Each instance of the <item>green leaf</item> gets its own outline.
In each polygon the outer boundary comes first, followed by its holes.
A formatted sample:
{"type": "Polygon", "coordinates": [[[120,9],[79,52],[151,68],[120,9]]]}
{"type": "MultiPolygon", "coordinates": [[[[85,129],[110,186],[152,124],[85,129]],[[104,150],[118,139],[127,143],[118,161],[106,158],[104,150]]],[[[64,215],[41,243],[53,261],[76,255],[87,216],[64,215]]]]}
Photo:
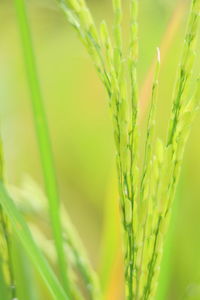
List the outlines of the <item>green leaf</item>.
{"type": "Polygon", "coordinates": [[[26,253],[21,244],[15,235],[12,235],[12,253],[15,284],[17,288],[17,297],[21,300],[41,300],[41,299],[38,293],[38,288],[35,276],[33,267],[30,263],[30,259],[28,258],[26,253]]]}
{"type": "Polygon", "coordinates": [[[15,0],[16,11],[18,20],[24,56],[24,60],[30,92],[32,106],[35,126],[39,148],[46,193],[48,198],[50,219],[51,219],[51,225],[57,254],[57,258],[60,275],[63,285],[67,292],[70,293],[70,282],[68,274],[68,266],[65,259],[64,247],[63,243],[61,221],[60,222],[59,200],[59,196],[52,152],[51,144],[43,101],[37,69],[35,56],[32,42],[30,29],[25,0],[15,0]]]}
{"type": "Polygon", "coordinates": [[[2,298],[2,299],[7,300],[9,300],[7,285],[5,281],[5,279],[3,273],[2,267],[2,263],[0,260],[0,294],[2,298]]]}
{"type": "Polygon", "coordinates": [[[21,215],[18,211],[13,201],[7,192],[1,181],[0,184],[0,203],[3,208],[5,213],[9,219],[13,230],[34,265],[38,271],[45,282],[54,299],[57,300],[66,300],[70,299],[65,293],[57,278],[39,248],[35,243],[33,239],[30,231],[26,223],[21,215]]]}

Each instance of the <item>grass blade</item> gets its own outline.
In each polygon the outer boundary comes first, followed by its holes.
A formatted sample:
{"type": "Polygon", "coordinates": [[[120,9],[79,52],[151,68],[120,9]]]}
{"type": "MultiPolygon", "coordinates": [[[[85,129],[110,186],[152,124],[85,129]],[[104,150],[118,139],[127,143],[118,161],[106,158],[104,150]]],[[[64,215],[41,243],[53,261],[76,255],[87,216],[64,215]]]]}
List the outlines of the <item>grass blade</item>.
{"type": "Polygon", "coordinates": [[[44,179],[46,188],[46,191],[49,203],[49,209],[52,228],[57,254],[57,259],[61,277],[63,285],[68,293],[70,293],[70,285],[67,272],[67,266],[65,258],[60,217],[59,208],[59,198],[57,185],[53,162],[51,146],[48,129],[41,91],[36,67],[36,63],[32,44],[30,31],[26,9],[25,2],[24,0],[15,0],[15,4],[21,37],[24,53],[24,59],[30,91],[33,110],[34,119],[41,159],[44,179]]]}
{"type": "Polygon", "coordinates": [[[33,239],[29,229],[26,223],[23,218],[18,211],[13,201],[8,194],[1,181],[0,186],[0,202],[11,224],[13,231],[14,232],[29,256],[31,260],[47,285],[52,295],[54,300],[66,300],[70,299],[66,294],[63,289],[51,268],[40,250],[35,243],[33,239]]]}
{"type": "Polygon", "coordinates": [[[30,264],[30,261],[25,251],[21,246],[21,244],[17,238],[18,237],[14,236],[12,242],[12,248],[13,266],[16,284],[17,290],[17,297],[21,300],[41,300],[40,296],[39,295],[38,287],[33,268],[30,264]]]}
{"type": "MultiPolygon", "coordinates": [[[[13,265],[11,243],[11,233],[9,229],[9,223],[6,216],[5,215],[2,207],[0,204],[0,238],[2,238],[4,242],[3,244],[5,244],[5,250],[3,246],[0,249],[0,257],[3,261],[4,255],[6,255],[6,266],[8,271],[9,277],[9,284],[8,282],[9,288],[9,295],[12,299],[16,298],[16,287],[13,269],[13,265]]],[[[2,144],[0,139],[0,179],[3,183],[4,178],[3,165],[3,157],[2,144]]]]}
{"type": "MultiPolygon", "coordinates": [[[[98,299],[100,296],[100,287],[99,282],[97,276],[90,263],[87,255],[86,250],[80,238],[78,233],[72,223],[65,209],[64,204],[61,207],[61,219],[63,228],[65,252],[66,258],[69,262],[70,266],[75,267],[82,277],[82,280],[85,285],[87,292],[91,299],[98,299]]],[[[9,187],[8,190],[16,201],[16,205],[20,212],[24,214],[28,221],[30,216],[31,215],[35,220],[39,219],[43,219],[46,224],[50,223],[49,222],[47,212],[47,201],[46,196],[39,185],[33,180],[27,176],[24,180],[20,188],[13,187],[9,187]]],[[[33,223],[29,221],[29,226],[37,242],[43,250],[45,255],[53,263],[55,263],[55,253],[53,248],[52,250],[52,243],[48,239],[45,233],[41,228],[41,224],[33,223]]],[[[74,293],[75,289],[77,292],[77,287],[71,285],[71,289],[74,293]]],[[[73,272],[70,272],[70,276],[74,276],[73,272]]],[[[75,297],[75,294],[72,295],[75,297]]]]}
{"type": "Polygon", "coordinates": [[[9,300],[8,291],[6,283],[4,278],[2,266],[2,261],[0,261],[0,289],[1,297],[5,300],[9,300]]]}

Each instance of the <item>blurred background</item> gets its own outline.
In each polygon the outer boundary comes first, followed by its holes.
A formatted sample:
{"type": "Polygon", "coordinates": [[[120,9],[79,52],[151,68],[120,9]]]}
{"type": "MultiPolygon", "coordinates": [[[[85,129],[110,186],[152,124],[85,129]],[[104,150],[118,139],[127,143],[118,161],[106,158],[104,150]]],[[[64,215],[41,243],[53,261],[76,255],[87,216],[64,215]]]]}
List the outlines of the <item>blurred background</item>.
{"type": "MultiPolygon", "coordinates": [[[[88,252],[89,257],[94,267],[100,275],[106,300],[122,300],[122,270],[120,240],[120,229],[118,217],[118,202],[111,120],[107,102],[107,95],[85,50],[54,0],[29,0],[28,5],[32,34],[39,73],[51,135],[61,198],[88,252]]],[[[4,148],[6,181],[10,185],[27,189],[27,185],[34,184],[43,189],[43,184],[29,95],[13,1],[7,0],[0,0],[0,128],[4,148]]],[[[200,155],[199,129],[200,123],[199,115],[193,128],[186,150],[184,164],[174,206],[171,225],[167,238],[158,290],[157,300],[200,299],[200,155]]],[[[157,124],[159,136],[165,137],[168,120],[175,77],[183,40],[190,0],[140,0],[139,33],[140,52],[139,63],[139,73],[141,120],[141,127],[145,127],[145,119],[150,93],[153,65],[157,45],[161,50],[161,73],[157,124]]],[[[104,18],[112,26],[112,9],[111,0],[87,0],[97,23],[104,18]]],[[[124,22],[123,27],[125,40],[128,32],[127,23],[128,0],[124,0],[124,22]]],[[[42,282],[38,278],[38,285],[42,296],[45,292],[42,282]]],[[[34,223],[39,222],[36,217],[34,223]]],[[[200,70],[197,63],[196,69],[200,70]]],[[[200,57],[198,52],[197,61],[200,57]]]]}

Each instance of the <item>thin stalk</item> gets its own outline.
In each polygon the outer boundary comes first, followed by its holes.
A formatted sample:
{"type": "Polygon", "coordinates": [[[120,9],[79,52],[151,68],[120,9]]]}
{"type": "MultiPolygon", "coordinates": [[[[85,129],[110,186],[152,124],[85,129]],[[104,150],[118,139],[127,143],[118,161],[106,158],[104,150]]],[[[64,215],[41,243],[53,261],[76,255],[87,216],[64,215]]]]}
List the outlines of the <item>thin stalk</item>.
{"type": "Polygon", "coordinates": [[[0,181],[0,202],[4,210],[4,211],[8,218],[12,227],[14,233],[19,241],[20,241],[21,245],[25,250],[36,269],[43,279],[50,293],[51,293],[52,299],[57,300],[67,300],[71,299],[64,290],[57,278],[54,272],[47,261],[38,245],[36,243],[33,238],[29,228],[26,222],[22,216],[19,212],[13,200],[12,200],[3,184],[0,181]]]}
{"type": "Polygon", "coordinates": [[[135,49],[138,43],[137,30],[137,0],[131,0],[131,27],[130,48],[128,54],[123,60],[122,51],[122,36],[121,32],[122,24],[122,0],[113,0],[114,20],[114,34],[113,32],[114,45],[112,45],[105,21],[101,25],[101,43],[99,43],[98,33],[95,29],[89,13],[82,20],[83,12],[89,12],[85,1],[71,0],[59,0],[62,9],[65,13],[69,21],[79,34],[82,42],[91,56],[97,68],[103,75],[102,80],[108,92],[110,100],[110,105],[113,121],[114,135],[117,155],[116,155],[121,212],[125,241],[125,252],[124,256],[125,264],[125,273],[126,291],[128,299],[133,299],[133,284],[134,262],[134,244],[133,221],[134,198],[136,197],[136,181],[132,174],[137,171],[136,163],[137,125],[136,127],[137,107],[137,78],[136,74],[137,58],[137,50],[135,49]],[[127,69],[130,70],[129,74],[131,88],[130,97],[128,84],[126,79],[127,69]]]}
{"type": "Polygon", "coordinates": [[[173,139],[175,134],[178,122],[180,111],[184,101],[187,94],[188,85],[189,85],[192,74],[194,63],[195,53],[195,49],[197,37],[197,33],[199,24],[199,22],[200,0],[193,0],[191,6],[189,18],[186,32],[182,56],[179,67],[176,84],[173,103],[171,119],[169,128],[167,141],[167,145],[173,144],[173,139]]]}
{"type": "Polygon", "coordinates": [[[179,184],[178,194],[175,200],[177,200],[173,203],[172,214],[170,224],[166,238],[164,250],[163,255],[161,262],[161,271],[159,276],[157,292],[156,293],[155,300],[159,300],[166,299],[167,297],[167,293],[169,286],[170,278],[172,267],[171,261],[172,253],[172,245],[176,242],[175,239],[175,235],[179,211],[180,207],[181,195],[182,188],[185,183],[183,178],[183,180],[181,186],[179,184]]]}
{"type": "Polygon", "coordinates": [[[128,64],[130,80],[130,109],[128,112],[130,123],[129,125],[128,132],[129,140],[128,138],[129,160],[130,161],[127,173],[128,190],[130,203],[130,226],[126,226],[128,239],[127,240],[128,245],[125,262],[125,274],[126,296],[128,300],[133,299],[135,287],[133,285],[133,280],[135,268],[135,243],[134,220],[134,208],[137,192],[136,185],[137,187],[137,181],[133,174],[137,174],[137,143],[138,133],[137,128],[138,106],[138,94],[137,73],[138,51],[138,0],[130,0],[130,41],[128,57],[128,64]]]}
{"type": "Polygon", "coordinates": [[[74,28],[78,34],[81,41],[86,48],[88,52],[91,57],[100,78],[105,86],[107,91],[109,95],[111,94],[110,87],[110,80],[107,73],[104,60],[97,30],[92,17],[88,8],[84,0],[79,1],[75,0],[57,0],[60,7],[66,16],[69,22],[74,28]]]}
{"type": "Polygon", "coordinates": [[[117,75],[119,74],[121,62],[122,54],[122,35],[121,30],[122,12],[122,7],[121,0],[113,0],[114,19],[114,34],[115,48],[114,52],[115,58],[115,70],[117,75]]]}
{"type": "Polygon", "coordinates": [[[43,174],[49,205],[49,212],[57,256],[58,265],[63,286],[68,294],[70,294],[70,283],[68,275],[68,266],[65,259],[62,232],[61,221],[59,209],[59,196],[53,160],[51,143],[50,141],[48,128],[41,91],[40,86],[32,42],[26,6],[24,0],[15,0],[16,9],[23,49],[24,53],[24,61],[26,69],[33,111],[34,120],[38,141],[43,174]]]}
{"type": "Polygon", "coordinates": [[[6,246],[6,251],[8,256],[7,267],[8,265],[9,279],[9,287],[11,299],[17,298],[16,297],[17,293],[16,292],[16,287],[15,283],[13,267],[11,249],[11,244],[10,233],[8,229],[8,222],[7,218],[4,214],[2,207],[1,205],[0,207],[0,219],[2,227],[3,232],[3,236],[5,240],[6,246]]]}
{"type": "MultiPolygon", "coordinates": [[[[9,275],[10,285],[9,287],[10,293],[11,300],[12,299],[16,298],[16,287],[15,283],[13,266],[12,257],[11,247],[12,247],[9,229],[8,222],[6,215],[5,215],[2,207],[0,204],[0,220],[2,228],[3,237],[5,240],[7,256],[8,256],[7,261],[9,275]]],[[[0,139],[0,181],[3,182],[4,182],[3,169],[3,161],[2,144],[0,139]]]]}
{"type": "Polygon", "coordinates": [[[152,159],[153,147],[153,143],[155,124],[156,103],[156,102],[158,90],[158,83],[160,67],[160,51],[161,50],[157,49],[157,61],[154,78],[152,89],[151,105],[148,118],[147,133],[146,138],[145,149],[144,160],[142,178],[141,182],[140,195],[141,201],[143,200],[144,194],[144,190],[148,182],[145,180],[148,172],[150,168],[150,164],[149,163],[152,159]]]}
{"type": "Polygon", "coordinates": [[[149,262],[149,267],[147,279],[147,285],[145,286],[143,298],[144,300],[148,300],[149,298],[152,286],[151,287],[154,274],[154,270],[156,265],[157,257],[157,251],[158,238],[161,224],[162,220],[162,216],[159,216],[158,218],[158,222],[157,224],[155,236],[154,240],[153,251],[150,263],[149,262]]]}
{"type": "Polygon", "coordinates": [[[149,181],[151,171],[151,163],[153,155],[153,141],[155,133],[155,123],[156,105],[158,89],[158,85],[160,66],[160,51],[161,50],[157,49],[157,61],[155,69],[154,79],[153,81],[151,101],[148,119],[146,139],[145,148],[143,168],[142,173],[142,177],[140,187],[140,203],[146,202],[146,216],[145,223],[140,225],[143,226],[143,241],[142,252],[136,282],[137,282],[136,287],[136,300],[140,298],[140,281],[142,273],[143,258],[144,254],[144,250],[146,246],[146,235],[148,215],[151,213],[150,210],[151,205],[149,203],[150,194],[145,192],[150,190],[149,187],[150,182],[149,181]]]}
{"type": "MultiPolygon", "coordinates": [[[[93,269],[90,263],[87,255],[86,250],[80,238],[78,233],[72,223],[65,209],[64,205],[61,205],[61,218],[63,229],[63,234],[65,250],[66,258],[69,262],[72,267],[74,266],[80,274],[85,285],[87,292],[91,299],[99,299],[101,294],[99,281],[96,273],[93,269]]],[[[21,211],[26,214],[28,205],[28,214],[27,216],[31,214],[35,219],[43,219],[44,223],[49,223],[47,212],[47,206],[46,197],[43,193],[38,185],[33,181],[28,182],[22,186],[21,192],[26,194],[26,202],[22,199],[18,200],[18,206],[21,211]],[[33,202],[33,190],[35,196],[39,201],[36,206],[33,202]],[[30,184],[32,187],[30,192],[29,188],[30,184]]],[[[49,252],[48,241],[45,232],[41,231],[39,224],[31,224],[31,229],[34,230],[35,234],[38,243],[53,263],[55,258],[51,250],[49,252]]],[[[73,292],[78,289],[76,285],[72,285],[73,292]]]]}
{"type": "Polygon", "coordinates": [[[101,299],[101,293],[99,281],[96,273],[93,269],[90,263],[86,253],[85,248],[82,243],[81,240],[68,215],[63,206],[62,211],[62,216],[63,226],[66,238],[65,241],[67,245],[70,249],[71,250],[74,261],[74,263],[81,276],[84,283],[90,300],[97,300],[101,299]]]}
{"type": "Polygon", "coordinates": [[[197,81],[196,86],[196,91],[193,97],[190,97],[190,101],[186,101],[187,97],[187,91],[190,80],[192,76],[195,60],[196,53],[197,39],[200,22],[199,23],[200,9],[200,0],[193,0],[191,6],[188,24],[185,37],[185,42],[183,50],[182,58],[180,64],[176,85],[175,94],[171,116],[171,121],[170,126],[168,130],[167,146],[172,146],[172,153],[171,155],[173,163],[172,166],[172,171],[171,180],[168,187],[167,201],[167,205],[165,213],[165,216],[167,216],[170,210],[172,202],[174,198],[179,176],[180,176],[181,164],[183,157],[184,150],[187,139],[189,135],[190,129],[198,107],[199,93],[199,78],[197,81]]]}
{"type": "Polygon", "coordinates": [[[10,298],[8,294],[8,291],[4,276],[3,271],[2,265],[3,263],[1,258],[0,263],[0,285],[1,297],[5,300],[10,300],[10,298]]]}
{"type": "Polygon", "coordinates": [[[168,169],[168,174],[162,172],[160,175],[160,184],[157,202],[159,204],[160,218],[160,223],[158,223],[158,229],[154,239],[154,246],[151,259],[149,266],[149,270],[144,292],[144,299],[148,299],[155,294],[155,283],[153,287],[153,282],[156,282],[158,277],[159,272],[156,270],[160,264],[161,256],[158,248],[162,249],[166,230],[168,226],[172,204],[174,198],[177,185],[180,174],[184,151],[193,121],[196,114],[199,103],[200,89],[199,82],[197,79],[197,86],[195,94],[188,99],[188,88],[191,83],[192,74],[194,63],[197,34],[199,27],[200,0],[193,0],[189,17],[189,21],[185,39],[185,43],[182,58],[180,65],[179,70],[172,110],[172,115],[170,125],[168,132],[168,138],[166,146],[166,151],[165,158],[167,165],[163,166],[168,169]],[[159,227],[163,227],[162,231],[159,227]],[[163,178],[162,173],[165,174],[163,178]]]}

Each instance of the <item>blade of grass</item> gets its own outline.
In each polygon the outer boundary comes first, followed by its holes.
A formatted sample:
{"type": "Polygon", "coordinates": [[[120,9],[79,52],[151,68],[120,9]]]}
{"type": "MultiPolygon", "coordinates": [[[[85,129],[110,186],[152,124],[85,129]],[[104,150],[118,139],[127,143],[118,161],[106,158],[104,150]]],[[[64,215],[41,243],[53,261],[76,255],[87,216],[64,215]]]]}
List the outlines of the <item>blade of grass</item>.
{"type": "Polygon", "coordinates": [[[23,49],[24,53],[24,61],[27,73],[27,78],[30,90],[31,101],[32,103],[34,120],[38,141],[43,173],[49,205],[49,210],[54,240],[57,253],[57,258],[60,274],[64,288],[70,295],[70,285],[68,275],[68,267],[66,263],[63,243],[61,223],[59,209],[59,198],[52,154],[51,144],[49,136],[48,128],[39,81],[36,65],[35,57],[31,37],[25,2],[24,0],[15,0],[16,9],[23,49]]]}
{"type": "MultiPolygon", "coordinates": [[[[9,226],[7,218],[4,213],[2,206],[0,204],[0,224],[1,228],[2,240],[3,238],[5,243],[6,249],[5,248],[7,259],[6,263],[9,275],[9,294],[10,298],[16,298],[16,288],[14,275],[13,268],[12,254],[11,243],[11,233],[9,229],[9,226]]],[[[2,143],[0,138],[0,179],[3,183],[4,179],[4,169],[3,156],[2,143]]],[[[3,256],[2,252],[1,251],[0,257],[2,258],[3,256]]]]}
{"type": "Polygon", "coordinates": [[[34,271],[31,265],[30,266],[30,261],[25,251],[21,246],[21,245],[16,236],[13,237],[12,246],[12,252],[14,273],[16,281],[17,291],[17,295],[20,300],[39,300],[41,299],[38,292],[38,288],[35,276],[34,275],[34,271]]]}
{"type": "MultiPolygon", "coordinates": [[[[10,234],[11,234],[8,229],[8,221],[4,213],[2,206],[0,206],[0,221],[2,232],[2,237],[5,241],[6,249],[7,260],[6,262],[9,275],[9,284],[10,296],[11,298],[16,297],[16,287],[14,277],[13,269],[13,265],[11,253],[11,241],[10,234]]],[[[1,254],[2,256],[2,253],[1,254]]]]}
{"type": "Polygon", "coordinates": [[[12,199],[11,199],[1,181],[0,183],[0,202],[11,224],[13,231],[21,243],[26,252],[29,256],[34,265],[40,274],[47,285],[52,295],[54,300],[66,300],[70,299],[65,292],[51,268],[38,247],[35,243],[33,239],[29,229],[26,223],[23,218],[18,211],[12,199]]]}
{"type": "MultiPolygon", "coordinates": [[[[72,267],[75,266],[82,277],[86,289],[91,299],[98,299],[100,296],[100,287],[96,272],[94,271],[92,266],[89,260],[87,255],[86,250],[76,229],[73,225],[63,204],[61,207],[61,219],[63,227],[64,241],[66,259],[67,259],[72,267]]],[[[16,201],[17,206],[20,211],[29,219],[30,216],[36,220],[42,219],[47,225],[49,222],[47,211],[47,201],[46,197],[38,184],[31,178],[26,176],[24,179],[23,184],[18,188],[9,186],[8,190],[16,201]]],[[[31,233],[35,232],[36,241],[44,251],[45,255],[54,263],[56,258],[54,253],[54,249],[50,249],[52,248],[45,233],[41,227],[41,223],[35,223],[29,222],[30,229],[35,231],[31,233]]],[[[74,286],[73,291],[78,289],[74,286]]],[[[70,269],[70,276],[74,276],[72,274],[70,269]]]]}
{"type": "Polygon", "coordinates": [[[1,297],[5,300],[9,300],[7,285],[4,278],[2,267],[2,261],[0,261],[0,293],[1,297]]]}

